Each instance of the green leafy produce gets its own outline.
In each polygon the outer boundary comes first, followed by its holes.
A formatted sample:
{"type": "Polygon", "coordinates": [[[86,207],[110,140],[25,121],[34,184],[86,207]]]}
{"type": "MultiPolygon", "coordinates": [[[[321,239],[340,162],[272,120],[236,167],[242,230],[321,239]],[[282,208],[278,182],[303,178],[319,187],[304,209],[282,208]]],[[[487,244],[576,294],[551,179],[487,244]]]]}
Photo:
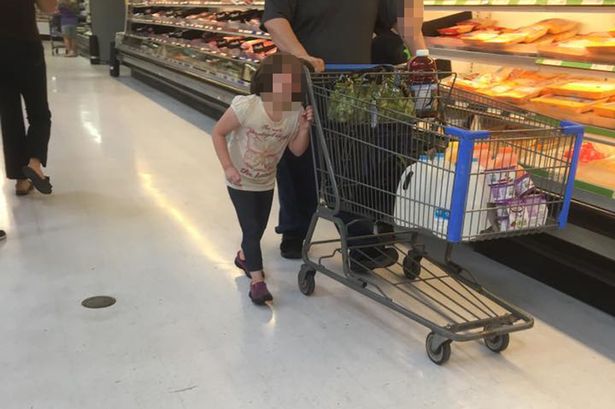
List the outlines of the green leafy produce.
{"type": "Polygon", "coordinates": [[[378,76],[370,79],[368,74],[356,76],[343,76],[336,82],[330,95],[328,110],[329,119],[338,122],[368,123],[371,119],[375,117],[374,113],[380,114],[379,122],[393,120],[408,121],[415,113],[413,99],[407,95],[405,90],[397,84],[395,76],[378,76]]]}

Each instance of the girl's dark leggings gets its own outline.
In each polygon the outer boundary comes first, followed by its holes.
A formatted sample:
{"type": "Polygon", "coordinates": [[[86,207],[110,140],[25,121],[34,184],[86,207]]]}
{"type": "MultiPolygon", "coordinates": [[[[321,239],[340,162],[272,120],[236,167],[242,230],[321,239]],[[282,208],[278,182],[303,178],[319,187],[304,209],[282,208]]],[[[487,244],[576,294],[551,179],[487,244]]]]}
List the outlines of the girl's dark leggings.
{"type": "Polygon", "coordinates": [[[259,271],[263,269],[262,253],[260,243],[262,237],[267,226],[272,205],[274,190],[257,192],[237,190],[229,187],[228,191],[236,211],[243,235],[242,244],[242,249],[245,255],[247,271],[259,271]]]}

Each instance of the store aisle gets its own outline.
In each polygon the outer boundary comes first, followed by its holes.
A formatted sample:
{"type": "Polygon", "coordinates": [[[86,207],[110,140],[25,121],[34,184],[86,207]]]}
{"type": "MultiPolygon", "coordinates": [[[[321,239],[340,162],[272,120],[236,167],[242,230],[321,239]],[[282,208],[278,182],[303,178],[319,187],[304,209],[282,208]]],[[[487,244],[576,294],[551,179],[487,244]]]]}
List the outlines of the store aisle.
{"type": "Polygon", "coordinates": [[[302,297],[296,286],[297,263],[279,260],[273,218],[264,242],[267,271],[276,300],[272,309],[254,307],[247,298],[248,280],[231,265],[240,236],[207,132],[214,121],[129,78],[111,79],[105,67],[92,67],[83,59],[48,58],[53,125],[50,166],[55,192],[49,199],[36,194],[20,200],[13,195],[13,185],[1,178],[0,227],[6,228],[10,238],[0,246],[0,392],[2,409],[153,408],[355,408],[608,408],[615,402],[615,319],[468,251],[461,256],[489,288],[537,316],[536,329],[513,336],[509,350],[497,357],[477,343],[453,346],[453,355],[447,367],[435,367],[424,354],[426,330],[319,276],[314,297],[302,297]],[[87,310],[80,306],[81,299],[98,294],[113,295],[119,302],[106,310],[87,310]]]}

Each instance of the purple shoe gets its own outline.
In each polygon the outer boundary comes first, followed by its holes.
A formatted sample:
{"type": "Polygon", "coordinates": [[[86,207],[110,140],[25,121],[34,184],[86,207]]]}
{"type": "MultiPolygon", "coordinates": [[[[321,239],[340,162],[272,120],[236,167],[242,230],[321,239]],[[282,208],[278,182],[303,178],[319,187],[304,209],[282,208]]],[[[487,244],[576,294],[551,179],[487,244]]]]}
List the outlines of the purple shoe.
{"type": "MultiPolygon", "coordinates": [[[[248,278],[252,279],[250,272],[247,269],[245,264],[245,260],[241,260],[240,256],[240,252],[238,252],[234,261],[234,263],[237,267],[243,271],[248,278]]],[[[265,273],[263,271],[263,277],[265,277],[265,273]]]]}
{"type": "Polygon", "coordinates": [[[272,301],[273,297],[267,288],[266,283],[264,282],[258,282],[256,283],[252,283],[250,287],[249,296],[253,303],[257,305],[264,305],[268,301],[272,301]]]}

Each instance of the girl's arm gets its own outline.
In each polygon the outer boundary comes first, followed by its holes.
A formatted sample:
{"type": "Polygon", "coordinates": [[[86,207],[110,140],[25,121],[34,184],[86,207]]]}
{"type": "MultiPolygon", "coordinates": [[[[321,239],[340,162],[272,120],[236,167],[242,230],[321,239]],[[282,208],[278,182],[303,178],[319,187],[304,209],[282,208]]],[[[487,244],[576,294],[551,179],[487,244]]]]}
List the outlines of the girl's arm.
{"type": "Polygon", "coordinates": [[[313,119],[313,108],[309,105],[302,114],[299,119],[299,127],[296,134],[293,138],[289,144],[289,149],[294,155],[298,157],[304,154],[308,147],[310,142],[310,129],[312,125],[313,119]]]}
{"type": "Polygon", "coordinates": [[[228,181],[237,186],[241,186],[241,176],[240,174],[233,164],[229,152],[226,137],[229,134],[240,127],[241,125],[233,109],[229,108],[220,119],[215,126],[212,132],[212,138],[216,154],[223,169],[226,177],[228,181]]]}

